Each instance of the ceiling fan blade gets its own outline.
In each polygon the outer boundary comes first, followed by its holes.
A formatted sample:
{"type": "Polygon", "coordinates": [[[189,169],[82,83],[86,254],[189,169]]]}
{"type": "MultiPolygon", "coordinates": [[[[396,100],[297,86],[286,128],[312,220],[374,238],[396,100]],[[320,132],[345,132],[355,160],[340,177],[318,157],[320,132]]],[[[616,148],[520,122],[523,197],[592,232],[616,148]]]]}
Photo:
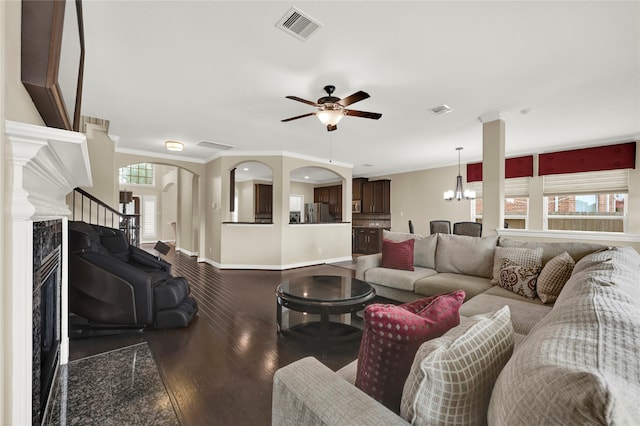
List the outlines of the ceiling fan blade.
{"type": "Polygon", "coordinates": [[[310,116],[315,115],[315,112],[311,112],[313,113],[309,113],[285,119],[281,120],[281,122],[286,122],[301,118],[307,117],[310,116]]]}
{"type": "Polygon", "coordinates": [[[331,124],[327,125],[327,131],[333,131],[337,129],[337,125],[329,125],[331,124]]]}
{"type": "Polygon", "coordinates": [[[320,105],[314,102],[310,101],[294,96],[286,96],[286,98],[300,102],[317,107],[320,106],[320,105]]]}
{"type": "Polygon", "coordinates": [[[377,119],[381,118],[382,114],[378,113],[369,112],[353,110],[344,109],[343,111],[346,115],[359,117],[373,119],[377,119]]]}
{"type": "Polygon", "coordinates": [[[354,103],[365,99],[370,97],[371,96],[367,93],[363,91],[359,91],[355,93],[338,101],[337,103],[343,106],[347,106],[354,103]]]}

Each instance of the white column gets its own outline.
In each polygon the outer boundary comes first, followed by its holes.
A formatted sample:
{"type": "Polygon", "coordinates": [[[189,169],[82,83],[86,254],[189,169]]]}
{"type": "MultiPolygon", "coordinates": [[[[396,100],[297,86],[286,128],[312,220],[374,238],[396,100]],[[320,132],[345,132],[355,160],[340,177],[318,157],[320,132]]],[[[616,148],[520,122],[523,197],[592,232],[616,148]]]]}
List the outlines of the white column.
{"type": "Polygon", "coordinates": [[[626,233],[635,234],[640,234],[640,140],[636,144],[636,161],[635,159],[636,169],[629,169],[629,183],[628,204],[627,209],[628,213],[626,233]]]}
{"type": "Polygon", "coordinates": [[[502,114],[498,113],[483,114],[479,119],[483,124],[483,204],[483,235],[497,235],[497,229],[504,228],[504,187],[505,165],[505,125],[502,114]]]}

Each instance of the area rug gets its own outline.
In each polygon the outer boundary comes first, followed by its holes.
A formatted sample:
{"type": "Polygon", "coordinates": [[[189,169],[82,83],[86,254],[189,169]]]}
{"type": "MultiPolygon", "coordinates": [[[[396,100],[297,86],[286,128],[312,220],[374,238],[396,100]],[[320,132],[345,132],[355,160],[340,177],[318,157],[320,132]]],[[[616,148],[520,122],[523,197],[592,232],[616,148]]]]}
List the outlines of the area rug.
{"type": "Polygon", "coordinates": [[[61,366],[57,376],[46,425],[179,425],[177,418],[147,343],[146,342],[74,361],[65,366],[61,366]]]}

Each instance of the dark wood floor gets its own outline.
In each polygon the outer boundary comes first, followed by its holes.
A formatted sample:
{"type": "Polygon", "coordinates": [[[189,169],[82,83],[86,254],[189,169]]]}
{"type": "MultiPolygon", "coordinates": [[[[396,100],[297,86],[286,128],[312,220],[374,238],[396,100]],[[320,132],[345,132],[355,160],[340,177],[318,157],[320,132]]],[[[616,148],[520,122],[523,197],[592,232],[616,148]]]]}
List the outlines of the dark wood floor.
{"type": "Polygon", "coordinates": [[[165,258],[173,264],[173,275],[187,277],[200,308],[199,314],[187,329],[155,330],[137,334],[75,340],[71,341],[71,360],[144,341],[148,342],[180,422],[184,425],[216,425],[221,424],[270,425],[271,412],[272,378],[277,369],[306,356],[315,356],[335,371],[357,357],[359,340],[332,346],[325,351],[316,345],[276,334],[276,313],[275,290],[280,281],[296,276],[314,274],[353,276],[353,270],[329,265],[323,265],[284,271],[267,271],[219,270],[205,263],[197,263],[194,258],[171,250],[165,258]]]}

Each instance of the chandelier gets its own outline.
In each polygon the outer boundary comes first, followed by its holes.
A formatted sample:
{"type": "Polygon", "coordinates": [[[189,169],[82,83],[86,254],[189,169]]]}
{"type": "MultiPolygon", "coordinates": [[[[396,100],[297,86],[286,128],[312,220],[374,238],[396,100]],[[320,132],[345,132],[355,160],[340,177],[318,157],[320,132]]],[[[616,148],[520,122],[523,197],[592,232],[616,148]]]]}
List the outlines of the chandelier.
{"type": "Polygon", "coordinates": [[[476,195],[475,191],[469,190],[463,190],[462,181],[462,177],[460,171],[460,152],[464,147],[457,147],[456,149],[458,152],[458,174],[456,180],[456,186],[455,191],[449,190],[444,192],[444,199],[448,201],[455,199],[459,201],[463,198],[467,200],[475,199],[476,195]]]}

